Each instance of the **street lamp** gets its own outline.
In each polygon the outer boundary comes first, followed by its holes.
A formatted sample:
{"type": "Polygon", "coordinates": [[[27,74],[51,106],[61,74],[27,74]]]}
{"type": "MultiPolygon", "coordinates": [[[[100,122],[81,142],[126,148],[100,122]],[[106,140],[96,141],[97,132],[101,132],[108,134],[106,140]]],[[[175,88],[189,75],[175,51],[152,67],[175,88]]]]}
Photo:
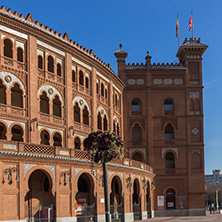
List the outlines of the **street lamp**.
{"type": "Polygon", "coordinates": [[[218,187],[219,181],[216,181],[216,209],[219,210],[218,197],[218,187]]]}

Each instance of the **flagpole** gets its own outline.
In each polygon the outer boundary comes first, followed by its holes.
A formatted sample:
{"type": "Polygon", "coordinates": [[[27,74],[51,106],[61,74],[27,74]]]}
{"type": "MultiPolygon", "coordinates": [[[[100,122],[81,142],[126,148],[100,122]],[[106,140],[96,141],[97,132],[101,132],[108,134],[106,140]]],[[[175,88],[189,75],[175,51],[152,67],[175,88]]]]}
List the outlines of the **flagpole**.
{"type": "Polygon", "coordinates": [[[179,22],[179,13],[177,13],[178,25],[178,50],[180,46],[180,35],[179,22]]]}
{"type": "Polygon", "coordinates": [[[193,24],[193,11],[191,11],[192,19],[192,41],[194,39],[194,35],[193,24]]]}

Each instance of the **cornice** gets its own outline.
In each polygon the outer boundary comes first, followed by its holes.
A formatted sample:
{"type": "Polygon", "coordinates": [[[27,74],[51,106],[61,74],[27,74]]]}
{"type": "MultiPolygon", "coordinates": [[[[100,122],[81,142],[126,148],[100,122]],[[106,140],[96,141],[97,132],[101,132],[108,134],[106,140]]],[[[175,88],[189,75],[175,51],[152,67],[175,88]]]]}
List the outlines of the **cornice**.
{"type": "MultiPolygon", "coordinates": [[[[25,30],[26,32],[31,33],[43,40],[51,43],[53,41],[48,37],[50,37],[57,40],[65,46],[66,46],[67,51],[73,52],[73,51],[69,49],[73,49],[73,48],[82,54],[91,59],[98,64],[104,68],[119,82],[120,82],[123,87],[125,87],[125,85],[122,81],[115,73],[110,67],[110,65],[105,63],[95,55],[94,54],[92,50],[87,50],[78,44],[77,44],[71,40],[69,40],[66,33],[63,38],[62,33],[58,35],[57,30],[55,33],[51,33],[54,31],[51,29],[49,30],[47,26],[41,25],[41,27],[36,25],[37,24],[39,25],[38,20],[35,25],[34,20],[33,23],[32,23],[26,20],[23,15],[19,17],[17,14],[17,16],[12,14],[11,10],[9,9],[11,13],[11,14],[7,13],[2,10],[0,10],[0,16],[1,14],[4,22],[9,25],[12,26],[16,27],[21,30],[25,30]],[[18,26],[18,24],[16,24],[4,19],[5,17],[18,22],[21,24],[27,25],[25,26],[18,26]],[[44,38],[40,33],[41,33],[45,34],[44,38]],[[56,32],[58,36],[55,35],[56,32]]],[[[1,16],[0,17],[1,20],[1,16]]]]}
{"type": "MultiPolygon", "coordinates": [[[[0,155],[6,155],[22,157],[26,157],[35,158],[39,159],[39,158],[55,160],[69,161],[74,162],[88,163],[92,163],[92,162],[88,160],[78,159],[66,157],[52,156],[36,154],[23,153],[19,153],[6,151],[1,151],[0,149],[0,155]]],[[[133,170],[139,171],[145,173],[147,173],[153,176],[155,176],[155,174],[151,172],[145,170],[132,167],[120,165],[119,164],[107,163],[108,166],[111,166],[121,168],[133,170]]]]}

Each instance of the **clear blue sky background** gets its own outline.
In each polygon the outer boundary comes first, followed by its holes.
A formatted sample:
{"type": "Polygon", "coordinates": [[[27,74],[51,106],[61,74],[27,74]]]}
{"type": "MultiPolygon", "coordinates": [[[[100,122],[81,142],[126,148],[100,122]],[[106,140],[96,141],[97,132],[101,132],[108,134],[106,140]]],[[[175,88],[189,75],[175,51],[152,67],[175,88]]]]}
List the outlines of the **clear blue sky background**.
{"type": "Polygon", "coordinates": [[[194,37],[201,37],[201,42],[210,46],[203,57],[204,102],[205,154],[205,172],[208,174],[212,173],[212,169],[222,169],[222,120],[221,116],[222,108],[222,88],[221,84],[222,80],[222,71],[221,67],[222,61],[222,0],[122,0],[65,0],[61,1],[57,0],[40,0],[36,1],[28,0],[1,0],[0,4],[5,6],[6,9],[11,8],[13,12],[17,10],[19,14],[23,13],[26,17],[28,13],[32,14],[35,21],[37,20],[50,28],[63,34],[67,31],[69,38],[78,43],[87,49],[93,49],[95,54],[106,63],[110,63],[113,70],[116,72],[117,68],[116,60],[113,54],[119,47],[119,42],[122,41],[124,50],[128,51],[127,63],[137,63],[145,62],[146,52],[149,48],[152,58],[151,62],[172,62],[177,60],[176,55],[178,48],[178,43],[175,33],[177,12],[180,16],[180,36],[182,44],[185,37],[191,37],[191,33],[188,25],[191,12],[193,9],[194,17],[194,37]]]}

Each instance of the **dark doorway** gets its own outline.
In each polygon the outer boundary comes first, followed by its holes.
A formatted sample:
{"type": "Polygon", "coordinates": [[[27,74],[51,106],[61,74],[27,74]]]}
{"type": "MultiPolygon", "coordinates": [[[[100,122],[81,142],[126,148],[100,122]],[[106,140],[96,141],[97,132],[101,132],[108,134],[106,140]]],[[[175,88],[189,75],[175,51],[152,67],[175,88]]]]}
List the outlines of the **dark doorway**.
{"type": "Polygon", "coordinates": [[[48,222],[52,222],[55,221],[55,205],[56,203],[54,195],[52,193],[52,182],[51,178],[47,173],[42,170],[36,170],[30,175],[28,183],[29,189],[29,190],[25,197],[25,217],[30,221],[48,222]]]}

